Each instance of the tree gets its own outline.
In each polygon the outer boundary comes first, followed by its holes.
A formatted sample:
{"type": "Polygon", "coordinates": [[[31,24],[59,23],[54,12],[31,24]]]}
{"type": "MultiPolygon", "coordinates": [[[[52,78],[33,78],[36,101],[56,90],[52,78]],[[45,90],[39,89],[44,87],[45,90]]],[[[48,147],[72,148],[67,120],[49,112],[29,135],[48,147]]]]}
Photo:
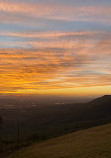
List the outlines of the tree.
{"type": "Polygon", "coordinates": [[[0,115],[0,126],[2,123],[2,117],[0,115]]]}

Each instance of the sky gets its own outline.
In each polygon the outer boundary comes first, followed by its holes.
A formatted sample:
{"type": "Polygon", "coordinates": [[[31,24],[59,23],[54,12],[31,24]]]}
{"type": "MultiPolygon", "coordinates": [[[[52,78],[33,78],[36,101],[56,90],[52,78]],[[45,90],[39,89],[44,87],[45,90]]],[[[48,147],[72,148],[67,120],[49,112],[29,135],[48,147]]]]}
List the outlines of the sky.
{"type": "Polygon", "coordinates": [[[111,94],[111,0],[47,0],[0,0],[0,94],[49,94],[76,96],[111,94]]]}

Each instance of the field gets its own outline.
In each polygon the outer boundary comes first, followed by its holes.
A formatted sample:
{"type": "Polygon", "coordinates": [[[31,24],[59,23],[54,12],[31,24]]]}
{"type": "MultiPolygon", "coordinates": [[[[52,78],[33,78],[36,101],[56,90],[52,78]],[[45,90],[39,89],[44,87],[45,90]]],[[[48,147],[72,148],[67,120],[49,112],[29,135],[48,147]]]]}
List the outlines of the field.
{"type": "Polygon", "coordinates": [[[8,157],[9,158],[111,158],[111,124],[106,124],[108,125],[104,125],[87,129],[78,131],[76,132],[59,137],[48,140],[38,144],[35,143],[35,144],[29,147],[27,147],[16,152],[8,157]]]}

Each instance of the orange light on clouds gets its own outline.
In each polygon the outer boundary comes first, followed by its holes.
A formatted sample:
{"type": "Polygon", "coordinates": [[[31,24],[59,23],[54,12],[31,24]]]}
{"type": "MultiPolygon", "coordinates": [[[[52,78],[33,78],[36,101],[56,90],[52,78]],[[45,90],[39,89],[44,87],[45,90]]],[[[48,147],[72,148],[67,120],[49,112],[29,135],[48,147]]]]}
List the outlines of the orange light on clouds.
{"type": "Polygon", "coordinates": [[[111,92],[111,30],[110,32],[111,24],[111,7],[110,2],[104,2],[106,0],[87,3],[89,1],[85,0],[83,5],[82,0],[76,1],[56,0],[56,2],[47,0],[47,4],[45,0],[33,0],[29,1],[25,0],[20,1],[16,0],[1,0],[0,3],[0,94],[40,94],[73,95],[77,96],[82,95],[95,94],[107,94],[111,92]]]}
{"type": "MultiPolygon", "coordinates": [[[[43,93],[49,94],[53,94],[84,95],[89,93],[94,93],[96,92],[101,94],[109,86],[109,93],[110,89],[111,79],[110,70],[111,66],[109,61],[109,53],[105,53],[106,47],[108,52],[110,52],[110,43],[106,42],[100,42],[102,49],[98,48],[101,53],[91,52],[94,50],[98,49],[97,44],[92,48],[83,44],[82,49],[77,49],[77,51],[75,47],[69,50],[68,44],[65,49],[61,50],[61,46],[55,49],[48,48],[35,50],[37,49],[1,49],[0,52],[0,72],[1,70],[0,85],[1,89],[0,93],[12,93],[17,94],[21,93],[26,94],[45,94],[43,93]]],[[[78,45],[79,48],[79,42],[78,45]]],[[[80,45],[81,48],[81,42],[80,45]]]]}

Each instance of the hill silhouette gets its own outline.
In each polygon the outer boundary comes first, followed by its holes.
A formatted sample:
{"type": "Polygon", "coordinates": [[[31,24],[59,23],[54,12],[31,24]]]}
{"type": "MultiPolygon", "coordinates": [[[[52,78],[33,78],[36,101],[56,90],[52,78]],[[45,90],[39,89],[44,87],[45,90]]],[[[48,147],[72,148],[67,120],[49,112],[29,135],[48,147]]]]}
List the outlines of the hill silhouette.
{"type": "Polygon", "coordinates": [[[109,106],[111,105],[111,95],[104,95],[104,96],[97,98],[91,101],[90,103],[97,104],[101,104],[102,106],[102,103],[105,107],[105,104],[109,106]]]}
{"type": "Polygon", "coordinates": [[[105,95],[103,96],[98,98],[93,100],[94,101],[92,101],[86,104],[90,107],[89,113],[88,111],[89,117],[90,119],[92,117],[94,119],[98,119],[96,118],[101,119],[110,119],[111,117],[111,95],[105,95]]]}

